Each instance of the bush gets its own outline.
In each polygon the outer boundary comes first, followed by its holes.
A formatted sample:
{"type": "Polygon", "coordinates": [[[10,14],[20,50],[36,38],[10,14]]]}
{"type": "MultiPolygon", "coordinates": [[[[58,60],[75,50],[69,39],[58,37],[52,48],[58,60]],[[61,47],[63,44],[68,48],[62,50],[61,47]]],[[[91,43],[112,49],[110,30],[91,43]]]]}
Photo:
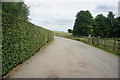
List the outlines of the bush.
{"type": "Polygon", "coordinates": [[[4,75],[8,73],[12,68],[28,59],[29,58],[33,55],[44,45],[48,42],[52,40],[53,38],[53,32],[43,28],[35,25],[25,20],[17,18],[8,14],[4,13],[2,13],[2,33],[3,37],[2,42],[2,60],[3,58],[2,65],[2,75],[4,75]]]}

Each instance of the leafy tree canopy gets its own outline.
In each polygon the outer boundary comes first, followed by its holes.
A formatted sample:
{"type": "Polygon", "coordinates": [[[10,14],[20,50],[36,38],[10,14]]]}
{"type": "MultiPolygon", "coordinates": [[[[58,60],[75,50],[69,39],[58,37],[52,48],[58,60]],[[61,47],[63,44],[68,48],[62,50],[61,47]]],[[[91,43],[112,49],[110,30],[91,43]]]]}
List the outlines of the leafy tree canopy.
{"type": "Polygon", "coordinates": [[[68,29],[69,34],[70,33],[73,33],[73,30],[72,29],[68,29]]]}
{"type": "Polygon", "coordinates": [[[88,36],[89,34],[90,28],[88,27],[91,26],[92,26],[93,20],[92,13],[91,15],[90,11],[86,10],[88,11],[81,11],[77,13],[75,22],[73,30],[73,35],[75,35],[88,36]],[[88,26],[88,25],[89,25],[89,26],[88,26]]]}

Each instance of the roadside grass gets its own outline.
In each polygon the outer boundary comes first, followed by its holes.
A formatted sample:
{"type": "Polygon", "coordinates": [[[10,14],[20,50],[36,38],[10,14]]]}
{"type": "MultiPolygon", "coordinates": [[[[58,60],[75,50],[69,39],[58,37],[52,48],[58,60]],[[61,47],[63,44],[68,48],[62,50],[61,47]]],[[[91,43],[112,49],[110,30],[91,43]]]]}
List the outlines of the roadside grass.
{"type": "MultiPolygon", "coordinates": [[[[82,42],[85,44],[98,48],[109,53],[117,56],[120,57],[120,52],[114,51],[112,51],[108,49],[101,45],[97,46],[98,45],[88,43],[86,42],[80,41],[81,38],[77,38],[72,36],[72,33],[62,32],[57,31],[53,31],[55,36],[64,37],[65,38],[74,40],[82,42]]],[[[83,38],[82,39],[82,40],[87,41],[87,37],[83,38]]],[[[113,43],[113,39],[109,39],[111,43],[112,41],[113,43]]]]}
{"type": "MultiPolygon", "coordinates": [[[[84,42],[83,43],[97,48],[98,48],[109,53],[117,56],[120,57],[120,54],[118,52],[114,52],[107,49],[102,46],[99,46],[91,44],[84,42]]],[[[80,42],[81,42],[81,41],[80,40],[80,42]]]]}

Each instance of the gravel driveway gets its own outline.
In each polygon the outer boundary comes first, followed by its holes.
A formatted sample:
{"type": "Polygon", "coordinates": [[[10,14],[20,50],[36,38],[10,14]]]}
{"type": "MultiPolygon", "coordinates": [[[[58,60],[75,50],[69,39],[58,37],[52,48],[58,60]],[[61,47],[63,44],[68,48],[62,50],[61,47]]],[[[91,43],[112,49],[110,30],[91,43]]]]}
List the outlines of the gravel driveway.
{"type": "Polygon", "coordinates": [[[76,41],[59,37],[55,37],[55,40],[49,45],[44,49],[40,51],[34,56],[30,59],[32,60],[27,63],[29,64],[24,64],[19,70],[10,76],[12,78],[118,78],[118,57],[114,55],[108,53],[97,48],[95,48],[91,46],[84,44],[81,42],[76,41]]]}

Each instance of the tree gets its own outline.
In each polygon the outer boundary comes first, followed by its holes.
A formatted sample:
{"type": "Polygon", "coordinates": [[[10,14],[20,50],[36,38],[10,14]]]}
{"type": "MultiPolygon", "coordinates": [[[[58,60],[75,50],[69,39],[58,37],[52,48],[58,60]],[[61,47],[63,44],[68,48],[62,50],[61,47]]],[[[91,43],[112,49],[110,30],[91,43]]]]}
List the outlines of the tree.
{"type": "Polygon", "coordinates": [[[101,14],[100,14],[96,16],[95,19],[94,33],[96,36],[107,37],[108,37],[109,32],[108,28],[107,21],[106,17],[101,14]]]}
{"type": "Polygon", "coordinates": [[[69,33],[73,33],[73,30],[69,29],[68,30],[69,33]]]}
{"type": "Polygon", "coordinates": [[[2,2],[2,11],[4,12],[12,15],[20,18],[28,19],[29,12],[29,8],[27,6],[24,2],[2,2]]]}
{"type": "Polygon", "coordinates": [[[86,11],[81,11],[77,13],[75,22],[73,30],[73,35],[87,36],[89,35],[90,27],[88,26],[92,26],[93,20],[93,18],[90,12],[88,10],[86,11]]]}
{"type": "Polygon", "coordinates": [[[120,17],[117,17],[114,22],[114,31],[113,36],[117,38],[120,38],[120,17]]]}
{"type": "Polygon", "coordinates": [[[109,34],[108,36],[110,37],[114,37],[113,33],[114,34],[115,25],[114,27],[114,22],[115,20],[113,12],[110,11],[107,16],[107,23],[109,27],[108,26],[109,34]]]}
{"type": "Polygon", "coordinates": [[[88,29],[88,33],[89,35],[93,35],[93,30],[94,32],[93,26],[87,25],[88,29]]]}

